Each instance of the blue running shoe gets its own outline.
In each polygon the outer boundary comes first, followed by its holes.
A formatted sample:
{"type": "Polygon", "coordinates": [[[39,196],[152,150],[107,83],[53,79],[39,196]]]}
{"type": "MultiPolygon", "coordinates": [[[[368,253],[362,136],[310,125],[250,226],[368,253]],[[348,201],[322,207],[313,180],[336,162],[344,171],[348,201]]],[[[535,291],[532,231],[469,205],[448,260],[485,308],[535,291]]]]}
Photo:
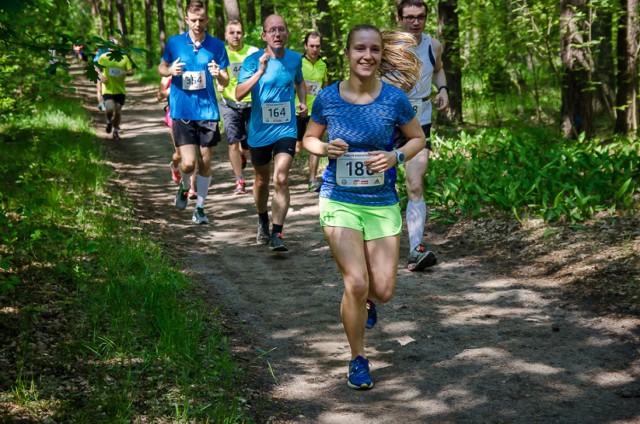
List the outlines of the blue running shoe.
{"type": "Polygon", "coordinates": [[[376,325],[377,321],[377,314],[375,305],[372,301],[367,299],[366,305],[368,317],[365,325],[366,329],[371,329],[376,325]]]}
{"type": "Polygon", "coordinates": [[[285,252],[289,249],[285,246],[282,233],[274,233],[276,234],[272,234],[270,241],[270,245],[269,245],[271,250],[277,252],[285,252]]]}
{"type": "Polygon", "coordinates": [[[373,388],[373,383],[369,374],[369,361],[361,356],[358,356],[350,362],[349,365],[348,379],[347,383],[350,388],[358,390],[367,390],[373,388]]]}

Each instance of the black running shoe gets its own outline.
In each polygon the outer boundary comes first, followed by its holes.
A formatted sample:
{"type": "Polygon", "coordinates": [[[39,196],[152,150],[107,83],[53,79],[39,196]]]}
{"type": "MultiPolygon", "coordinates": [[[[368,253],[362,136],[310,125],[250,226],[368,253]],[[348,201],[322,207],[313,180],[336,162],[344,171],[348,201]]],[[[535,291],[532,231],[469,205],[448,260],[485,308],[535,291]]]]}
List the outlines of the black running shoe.
{"type": "Polygon", "coordinates": [[[409,254],[407,269],[414,272],[421,271],[428,267],[433,266],[437,264],[437,259],[435,255],[432,251],[427,250],[424,246],[420,244],[409,254]]]}
{"type": "Polygon", "coordinates": [[[259,244],[265,245],[270,243],[270,237],[268,227],[264,227],[258,223],[258,227],[256,241],[259,244]]]}

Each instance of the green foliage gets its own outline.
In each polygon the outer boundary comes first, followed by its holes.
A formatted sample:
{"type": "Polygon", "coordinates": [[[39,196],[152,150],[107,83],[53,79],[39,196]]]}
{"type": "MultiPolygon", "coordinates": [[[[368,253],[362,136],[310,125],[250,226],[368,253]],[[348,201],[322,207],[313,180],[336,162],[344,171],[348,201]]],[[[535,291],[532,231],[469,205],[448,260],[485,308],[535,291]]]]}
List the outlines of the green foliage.
{"type": "Polygon", "coordinates": [[[462,60],[464,91],[464,116],[476,123],[498,123],[509,120],[509,116],[532,118],[539,122],[548,122],[550,116],[555,118],[559,109],[559,14],[559,4],[550,0],[532,1],[524,0],[495,2],[482,0],[460,2],[459,12],[461,50],[464,54],[462,60]]]}
{"type": "Polygon", "coordinates": [[[457,137],[447,140],[437,140],[436,154],[432,157],[429,174],[425,177],[426,197],[433,207],[435,218],[451,220],[461,215],[473,217],[486,216],[498,212],[511,212],[518,218],[528,215],[537,216],[549,221],[562,220],[573,222],[582,221],[600,212],[613,213],[632,213],[637,211],[640,188],[640,142],[622,138],[608,143],[581,139],[578,143],[567,143],[551,133],[540,129],[520,129],[516,131],[488,129],[473,135],[463,132],[457,137]]]}
{"type": "Polygon", "coordinates": [[[14,116],[10,125],[0,126],[0,150],[3,158],[12,158],[0,164],[0,303],[13,305],[20,314],[11,327],[18,325],[16,363],[9,367],[7,377],[16,381],[8,391],[0,391],[0,402],[13,402],[37,414],[45,411],[61,422],[132,422],[142,415],[167,421],[242,422],[247,420],[244,410],[246,397],[235,388],[241,375],[230,356],[228,343],[213,314],[208,313],[204,305],[189,298],[191,283],[174,268],[157,245],[135,228],[126,206],[127,200],[107,185],[113,171],[103,163],[100,145],[96,143],[89,115],[77,102],[58,100],[34,104],[35,114],[14,116]],[[58,311],[69,325],[60,330],[36,327],[41,313],[52,309],[58,311]],[[40,349],[33,349],[44,331],[51,331],[56,343],[48,347],[44,358],[40,349]],[[28,306],[22,308],[17,300],[28,296],[28,306]],[[39,286],[47,287],[45,299],[39,297],[39,286]],[[74,365],[62,375],[52,369],[63,369],[68,364],[74,365]]]}

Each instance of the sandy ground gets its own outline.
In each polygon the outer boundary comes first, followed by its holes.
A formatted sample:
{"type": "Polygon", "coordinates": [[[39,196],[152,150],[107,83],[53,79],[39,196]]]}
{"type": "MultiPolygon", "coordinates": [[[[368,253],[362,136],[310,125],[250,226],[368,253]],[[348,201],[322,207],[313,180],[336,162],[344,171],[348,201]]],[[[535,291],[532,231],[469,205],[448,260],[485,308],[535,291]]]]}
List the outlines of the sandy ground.
{"type": "MultiPolygon", "coordinates": [[[[211,225],[192,225],[193,200],[184,212],[173,207],[176,186],[171,180],[168,166],[172,149],[168,130],[162,123],[162,105],[154,99],[156,88],[130,84],[125,109],[120,142],[104,139],[121,183],[132,197],[141,226],[163,240],[210,305],[224,311],[231,332],[250,342],[250,350],[238,355],[263,368],[256,376],[256,386],[271,397],[274,407],[260,422],[330,423],[640,423],[639,320],[594,316],[559,298],[554,280],[512,278],[484,256],[467,248],[464,239],[450,237],[450,228],[428,226],[428,243],[438,256],[440,264],[424,273],[410,273],[403,268],[407,253],[406,231],[403,236],[397,290],[393,301],[379,307],[379,324],[365,334],[375,388],[366,392],[354,391],[345,386],[349,351],[338,313],[343,284],[317,221],[317,194],[307,193],[302,160],[297,160],[291,180],[291,205],[284,232],[290,253],[273,255],[265,246],[255,244],[257,219],[251,194],[233,197],[234,182],[224,142],[215,149],[213,180],[206,207],[211,225]]],[[[252,186],[253,173],[250,167],[244,172],[249,190],[252,186]]],[[[105,138],[103,119],[96,114],[99,135],[105,138]]],[[[80,86],[80,94],[93,95],[92,86],[80,86]]],[[[95,100],[87,106],[95,111],[95,100]]]]}

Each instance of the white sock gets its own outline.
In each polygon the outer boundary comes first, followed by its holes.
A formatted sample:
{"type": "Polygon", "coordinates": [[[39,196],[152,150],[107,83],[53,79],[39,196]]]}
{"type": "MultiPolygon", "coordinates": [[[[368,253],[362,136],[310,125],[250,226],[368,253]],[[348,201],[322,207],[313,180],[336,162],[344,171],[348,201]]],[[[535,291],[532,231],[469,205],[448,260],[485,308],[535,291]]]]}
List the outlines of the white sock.
{"type": "Polygon", "coordinates": [[[184,173],[180,168],[180,172],[182,176],[181,184],[182,188],[188,190],[189,186],[190,188],[190,183],[191,177],[193,174],[193,172],[186,174],[188,173],[184,173]]]}
{"type": "Polygon", "coordinates": [[[418,245],[422,243],[427,212],[425,201],[409,201],[406,210],[406,219],[410,245],[410,252],[414,250],[418,245]]]}
{"type": "Polygon", "coordinates": [[[207,177],[202,176],[198,174],[196,177],[197,194],[196,207],[204,207],[204,202],[208,194],[210,184],[211,180],[211,176],[207,177]]]}

